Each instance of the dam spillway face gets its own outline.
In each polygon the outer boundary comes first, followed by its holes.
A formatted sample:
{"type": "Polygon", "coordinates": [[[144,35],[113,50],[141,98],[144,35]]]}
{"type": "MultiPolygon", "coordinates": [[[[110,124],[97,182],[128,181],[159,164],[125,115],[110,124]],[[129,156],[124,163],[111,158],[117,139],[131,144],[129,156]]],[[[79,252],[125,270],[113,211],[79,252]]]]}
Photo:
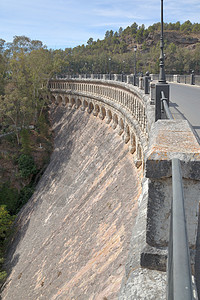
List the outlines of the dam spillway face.
{"type": "Polygon", "coordinates": [[[11,244],[7,259],[8,278],[3,287],[2,300],[71,299],[85,300],[94,299],[117,299],[125,272],[125,265],[130,247],[131,235],[137,213],[137,200],[141,192],[140,183],[140,169],[136,169],[134,159],[123,139],[112,127],[103,120],[79,109],[67,110],[60,106],[53,108],[51,113],[55,138],[54,150],[50,163],[37,187],[36,191],[33,196],[22,210],[17,218],[15,235],[11,244]]]}

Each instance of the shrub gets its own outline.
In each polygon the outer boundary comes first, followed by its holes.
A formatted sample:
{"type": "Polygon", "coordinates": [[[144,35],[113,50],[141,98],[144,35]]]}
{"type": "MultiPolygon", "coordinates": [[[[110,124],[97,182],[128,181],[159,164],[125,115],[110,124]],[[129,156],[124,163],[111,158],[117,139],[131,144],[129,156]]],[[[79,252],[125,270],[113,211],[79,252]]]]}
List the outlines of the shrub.
{"type": "Polygon", "coordinates": [[[18,164],[20,176],[25,179],[37,173],[37,168],[35,164],[34,159],[31,155],[25,154],[21,154],[18,160],[18,164]]]}
{"type": "Polygon", "coordinates": [[[18,199],[19,197],[17,189],[11,187],[9,182],[5,182],[7,183],[3,183],[0,187],[0,205],[5,205],[7,210],[8,210],[10,214],[15,214],[18,204],[18,199]]]}
{"type": "Polygon", "coordinates": [[[9,235],[10,229],[15,217],[10,215],[6,209],[7,208],[3,205],[0,205],[0,284],[2,284],[6,278],[7,274],[6,271],[3,270],[3,266],[4,258],[3,259],[5,248],[5,240],[8,235],[9,235]]]}
{"type": "Polygon", "coordinates": [[[20,134],[21,138],[21,142],[22,148],[21,150],[23,154],[30,154],[31,150],[31,146],[30,135],[29,130],[25,129],[22,129],[20,134]]]}
{"type": "Polygon", "coordinates": [[[20,190],[19,198],[18,203],[18,211],[24,206],[31,197],[34,192],[34,187],[30,185],[28,185],[26,186],[20,190]]]}

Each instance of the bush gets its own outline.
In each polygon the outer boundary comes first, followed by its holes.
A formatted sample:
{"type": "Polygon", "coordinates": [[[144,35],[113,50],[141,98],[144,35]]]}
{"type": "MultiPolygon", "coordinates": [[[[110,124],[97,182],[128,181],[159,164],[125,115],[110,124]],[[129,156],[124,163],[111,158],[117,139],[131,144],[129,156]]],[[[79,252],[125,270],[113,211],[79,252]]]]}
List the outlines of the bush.
{"type": "Polygon", "coordinates": [[[30,154],[31,150],[31,146],[30,135],[29,130],[25,129],[22,129],[20,134],[21,138],[21,142],[22,148],[21,150],[23,154],[30,154]]]}
{"type": "Polygon", "coordinates": [[[28,185],[26,186],[20,190],[20,192],[18,202],[18,212],[23,206],[24,205],[25,205],[31,197],[34,192],[34,187],[30,185],[28,185]]]}
{"type": "Polygon", "coordinates": [[[44,114],[42,114],[39,118],[38,120],[37,127],[39,131],[40,134],[44,137],[48,138],[49,132],[49,126],[48,121],[44,114]]]}
{"type": "Polygon", "coordinates": [[[17,189],[11,187],[9,182],[5,183],[3,183],[0,187],[0,205],[5,205],[7,210],[8,210],[10,214],[15,214],[18,204],[18,199],[19,197],[17,189]]]}
{"type": "Polygon", "coordinates": [[[18,160],[18,162],[19,172],[21,177],[27,179],[25,178],[29,178],[32,174],[33,175],[37,173],[37,168],[35,164],[34,159],[31,155],[25,154],[21,154],[18,160]]]}
{"type": "Polygon", "coordinates": [[[0,284],[2,284],[6,278],[7,274],[6,271],[3,270],[3,264],[4,260],[3,255],[4,257],[5,244],[5,240],[8,235],[9,235],[12,223],[13,223],[15,217],[10,215],[6,209],[7,208],[3,205],[0,205],[0,284]]]}
{"type": "Polygon", "coordinates": [[[1,246],[10,229],[14,219],[14,217],[9,214],[7,210],[5,205],[0,205],[0,240],[1,246]]]}

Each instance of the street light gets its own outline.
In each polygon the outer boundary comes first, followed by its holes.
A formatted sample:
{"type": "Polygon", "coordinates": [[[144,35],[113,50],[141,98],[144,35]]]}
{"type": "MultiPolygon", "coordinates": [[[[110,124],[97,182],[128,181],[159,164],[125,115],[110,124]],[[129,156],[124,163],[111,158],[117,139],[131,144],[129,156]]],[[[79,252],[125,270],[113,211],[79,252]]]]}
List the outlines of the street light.
{"type": "Polygon", "coordinates": [[[124,80],[124,72],[125,74],[124,70],[125,66],[125,61],[123,59],[122,64],[122,69],[121,67],[122,71],[121,69],[122,77],[122,83],[124,80]]]}
{"type": "Polygon", "coordinates": [[[136,85],[136,55],[137,47],[135,44],[134,49],[134,82],[133,83],[135,87],[136,85]]]}
{"type": "Polygon", "coordinates": [[[156,95],[155,100],[155,121],[157,121],[159,119],[166,118],[166,116],[165,111],[163,114],[162,107],[162,103],[161,99],[163,94],[164,94],[164,97],[167,101],[168,107],[169,105],[169,85],[166,81],[165,71],[164,66],[164,54],[163,50],[164,48],[163,29],[163,0],[161,0],[161,28],[160,47],[160,70],[158,83],[156,84],[155,93],[156,95]]]}
{"type": "Polygon", "coordinates": [[[108,61],[109,59],[109,80],[111,80],[111,58],[109,57],[108,61]]]}
{"type": "Polygon", "coordinates": [[[165,68],[164,61],[164,46],[163,29],[163,0],[161,0],[161,29],[160,46],[160,50],[161,48],[160,55],[160,67],[159,82],[162,83],[166,83],[165,71],[164,66],[165,68]]]}

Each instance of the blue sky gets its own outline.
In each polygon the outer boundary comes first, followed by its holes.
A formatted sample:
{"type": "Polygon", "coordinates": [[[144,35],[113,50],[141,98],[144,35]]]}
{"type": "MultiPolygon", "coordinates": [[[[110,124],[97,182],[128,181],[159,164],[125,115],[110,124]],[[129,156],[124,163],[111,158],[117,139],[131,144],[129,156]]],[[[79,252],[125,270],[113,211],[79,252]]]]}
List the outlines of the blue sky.
{"type": "MultiPolygon", "coordinates": [[[[119,27],[125,28],[135,22],[139,25],[143,24],[147,27],[152,24],[160,21],[160,0],[101,0],[22,0],[0,0],[0,37],[8,42],[12,41],[14,35],[25,35],[33,39],[41,40],[48,48],[59,49],[59,48],[74,47],[78,45],[86,44],[90,36],[95,40],[104,38],[105,32],[108,30],[118,31],[119,27]]],[[[200,0],[164,0],[164,22],[173,22],[180,21],[181,23],[189,19],[192,23],[196,22],[200,23],[200,0]]]]}

